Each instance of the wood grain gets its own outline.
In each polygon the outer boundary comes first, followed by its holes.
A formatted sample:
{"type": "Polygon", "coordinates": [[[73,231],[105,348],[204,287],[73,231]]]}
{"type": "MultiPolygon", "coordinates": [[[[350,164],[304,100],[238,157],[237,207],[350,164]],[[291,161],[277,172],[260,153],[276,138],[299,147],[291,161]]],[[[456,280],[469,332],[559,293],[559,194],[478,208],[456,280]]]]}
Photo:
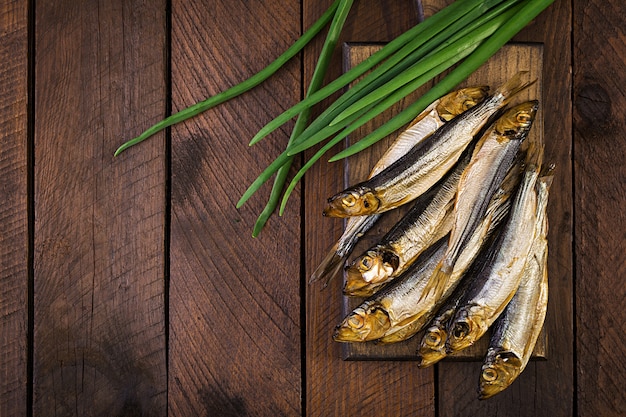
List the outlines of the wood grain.
{"type": "MultiPolygon", "coordinates": [[[[344,164],[317,163],[291,198],[284,218],[272,218],[258,240],[248,236],[270,190],[268,184],[238,212],[233,205],[245,188],[284,147],[293,124],[289,123],[251,150],[246,142],[264,124],[299,98],[308,84],[323,40],[322,36],[264,85],[235,100],[172,129],[171,156],[163,133],[113,159],[115,147],[163,117],[169,105],[178,110],[246,78],[272,61],[333,1],[289,0],[279,9],[273,1],[146,0],[0,1],[0,415],[153,416],[175,415],[386,416],[617,416],[626,415],[623,290],[625,225],[624,114],[625,6],[619,0],[558,0],[514,40],[543,49],[542,104],[547,157],[558,165],[550,205],[550,295],[547,326],[547,361],[533,361],[509,390],[487,401],[477,401],[478,362],[442,362],[432,369],[418,370],[410,360],[343,361],[341,346],[330,339],[334,327],[343,317],[340,279],[325,289],[305,285],[308,277],[341,233],[342,222],[320,217],[325,198],[344,188],[344,164]],[[36,7],[34,45],[28,57],[28,7],[36,7]],[[28,103],[28,61],[34,62],[33,102],[28,103]],[[29,278],[34,280],[34,303],[29,306],[29,278]],[[166,86],[172,77],[171,104],[166,86]],[[29,254],[29,229],[35,250],[29,254]],[[167,42],[170,16],[172,45],[167,42]]],[[[420,9],[428,16],[453,0],[380,2],[356,1],[342,39],[351,44],[389,41],[416,22],[420,9]]],[[[336,51],[328,80],[342,72],[342,54],[336,51]]]]}
{"type": "Polygon", "coordinates": [[[166,356],[164,286],[165,173],[164,138],[162,134],[116,158],[112,155],[119,145],[162,117],[165,112],[165,1],[38,1],[36,17],[35,188],[35,199],[33,415],[127,416],[132,415],[166,416],[166,356]]]}
{"type": "Polygon", "coordinates": [[[554,29],[568,26],[572,13],[569,2],[556,0],[545,12],[513,39],[519,42],[536,42],[542,44],[543,50],[542,96],[540,102],[543,109],[546,163],[552,162],[556,164],[555,179],[551,189],[548,212],[550,225],[548,266],[550,279],[550,290],[546,323],[546,331],[549,337],[546,361],[532,361],[516,381],[504,392],[486,401],[477,401],[477,387],[480,369],[477,363],[439,363],[439,415],[462,416],[485,415],[510,416],[514,415],[551,416],[570,416],[574,414],[573,382],[573,315],[572,224],[573,218],[572,195],[571,137],[571,75],[570,32],[554,29]]]}
{"type": "MultiPolygon", "coordinates": [[[[292,123],[288,124],[253,148],[248,147],[249,140],[264,124],[300,99],[301,61],[296,58],[263,84],[247,93],[174,128],[172,132],[172,187],[169,410],[171,416],[239,416],[244,415],[291,416],[301,414],[300,237],[299,193],[294,193],[284,216],[271,218],[257,239],[251,239],[252,228],[268,197],[271,182],[239,210],[234,209],[236,202],[251,182],[285,148],[292,123]]],[[[172,107],[176,111],[241,82],[267,65],[298,38],[300,32],[300,2],[293,0],[282,2],[279,8],[273,1],[172,1],[172,107]]]]}
{"type": "MultiPolygon", "coordinates": [[[[432,370],[418,370],[414,363],[394,361],[384,362],[342,361],[341,345],[333,341],[330,335],[342,316],[341,279],[335,279],[322,291],[318,285],[306,286],[306,383],[307,387],[306,414],[310,416],[423,416],[434,415],[434,383],[432,370]]],[[[304,186],[304,208],[306,240],[304,244],[306,264],[306,277],[310,276],[330,247],[341,234],[342,222],[337,219],[322,218],[321,213],[326,198],[343,188],[343,163],[329,164],[323,161],[312,167],[305,177],[304,186]]],[[[351,12],[343,37],[345,42],[387,42],[418,22],[418,14],[413,2],[395,2],[383,3],[370,0],[355,2],[355,9],[351,12]]],[[[305,2],[305,25],[312,21],[309,16],[318,14],[322,6],[330,2],[311,2],[305,2]]],[[[305,54],[305,78],[310,77],[320,43],[313,50],[305,54]]],[[[340,76],[342,56],[338,53],[329,78],[340,76]]]]}
{"type": "MultiPolygon", "coordinates": [[[[504,47],[477,71],[458,87],[478,85],[489,85],[492,91],[519,71],[529,71],[528,79],[537,81],[531,86],[517,95],[510,105],[541,97],[542,93],[542,47],[538,44],[509,44],[504,47]]],[[[366,360],[414,360],[423,333],[419,333],[405,342],[383,345],[372,343],[347,343],[342,345],[345,359],[366,360]]],[[[347,159],[345,169],[346,187],[364,180],[368,176],[371,169],[389,146],[396,136],[392,134],[359,154],[347,159]]],[[[380,240],[407,211],[409,207],[402,207],[387,213],[377,222],[374,229],[369,231],[354,249],[351,259],[357,257],[380,240]]],[[[434,83],[429,83],[376,118],[355,131],[350,140],[354,142],[372,131],[416,99],[434,83]]],[[[482,360],[489,344],[487,335],[471,347],[451,355],[447,360],[482,360]]],[[[349,65],[353,66],[370,56],[378,47],[363,45],[355,45],[347,49],[349,65]]],[[[543,137],[543,111],[539,111],[528,140],[537,140],[533,137],[543,137]]],[[[343,310],[344,316],[348,314],[364,300],[360,298],[343,297],[343,310]]],[[[545,358],[546,338],[545,332],[538,341],[533,354],[535,358],[545,358]]]]}
{"type": "Polygon", "coordinates": [[[576,197],[575,201],[576,215],[575,223],[577,264],[576,271],[576,327],[578,412],[580,416],[626,416],[626,366],[623,359],[626,354],[624,302],[626,295],[623,279],[626,274],[626,256],[622,246],[626,238],[626,218],[623,207],[626,197],[626,149],[623,144],[626,119],[623,110],[626,106],[625,76],[624,69],[626,61],[626,32],[624,28],[625,2],[613,1],[574,2],[575,15],[574,26],[574,103],[574,146],[576,197]]]}
{"type": "Polygon", "coordinates": [[[28,2],[4,0],[0,2],[0,177],[0,416],[26,415],[28,407],[27,396],[27,372],[28,272],[28,181],[27,166],[28,140],[27,135],[28,81],[28,2]]]}

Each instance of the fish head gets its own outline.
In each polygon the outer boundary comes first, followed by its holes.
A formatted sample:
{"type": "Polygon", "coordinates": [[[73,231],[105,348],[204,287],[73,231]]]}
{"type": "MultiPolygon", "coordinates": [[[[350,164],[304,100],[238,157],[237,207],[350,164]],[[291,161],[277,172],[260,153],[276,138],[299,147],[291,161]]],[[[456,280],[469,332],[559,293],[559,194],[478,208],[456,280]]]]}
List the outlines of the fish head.
{"type": "Polygon", "coordinates": [[[517,105],[507,110],[494,124],[496,131],[501,135],[512,137],[517,137],[525,134],[531,127],[536,115],[538,108],[538,100],[532,100],[517,105]]]}
{"type": "Polygon", "coordinates": [[[522,369],[522,362],[520,358],[512,352],[504,351],[500,351],[490,348],[488,352],[484,363],[481,370],[479,387],[480,395],[479,399],[487,399],[507,388],[517,377],[520,373],[522,369]]]}
{"type": "Polygon", "coordinates": [[[423,368],[429,366],[437,362],[441,359],[446,356],[445,345],[446,345],[447,335],[446,329],[438,326],[431,326],[426,331],[423,337],[420,345],[418,349],[418,367],[423,368]]]}
{"type": "Polygon", "coordinates": [[[381,306],[376,303],[366,304],[365,303],[352,311],[336,328],[333,337],[334,340],[340,342],[363,342],[377,339],[383,336],[390,327],[391,323],[388,314],[381,306]]]}
{"type": "Polygon", "coordinates": [[[359,186],[354,187],[339,193],[329,198],[327,202],[327,207],[323,210],[323,215],[329,217],[346,217],[366,215],[375,213],[379,206],[379,200],[368,187],[359,186]]]}
{"type": "Polygon", "coordinates": [[[466,348],[472,345],[486,332],[488,325],[482,318],[486,316],[483,308],[476,306],[469,306],[460,308],[448,328],[448,339],[446,343],[447,352],[455,352],[466,348]]]}
{"type": "Polygon", "coordinates": [[[449,121],[460,114],[482,102],[487,98],[489,87],[487,86],[479,86],[475,87],[463,88],[450,93],[441,98],[439,103],[436,108],[440,118],[445,121],[449,121]]]}
{"type": "Polygon", "coordinates": [[[351,294],[354,292],[373,285],[377,287],[381,284],[385,283],[398,267],[399,263],[398,256],[387,251],[376,249],[370,249],[353,261],[346,269],[346,283],[344,289],[345,294],[351,294]]]}

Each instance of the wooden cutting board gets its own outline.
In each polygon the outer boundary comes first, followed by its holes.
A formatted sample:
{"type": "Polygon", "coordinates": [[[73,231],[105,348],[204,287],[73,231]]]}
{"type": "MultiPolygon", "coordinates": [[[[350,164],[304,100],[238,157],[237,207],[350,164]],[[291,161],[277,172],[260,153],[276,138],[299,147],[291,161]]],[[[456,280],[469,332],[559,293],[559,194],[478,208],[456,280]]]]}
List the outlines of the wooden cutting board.
{"type": "MultiPolygon", "coordinates": [[[[537,79],[536,83],[517,95],[511,105],[532,99],[537,99],[541,102],[539,112],[529,135],[543,135],[542,80],[543,48],[541,44],[515,43],[506,45],[463,83],[459,87],[478,85],[490,85],[491,91],[520,71],[529,71],[530,79],[537,79]]],[[[374,342],[362,343],[342,343],[343,357],[347,360],[412,360],[416,358],[416,351],[422,336],[421,332],[407,341],[393,344],[381,345],[374,342]]],[[[396,132],[367,149],[345,160],[346,187],[366,179],[371,169],[399,132],[396,132]]],[[[361,240],[352,253],[350,260],[359,255],[382,238],[385,234],[402,216],[408,210],[408,206],[386,213],[361,240]]],[[[346,139],[346,146],[355,142],[398,113],[435,83],[431,82],[397,104],[375,119],[362,126],[346,139]]],[[[380,44],[347,44],[344,48],[344,64],[347,70],[356,65],[381,48],[380,44]]],[[[489,332],[473,346],[448,357],[444,360],[482,360],[486,352],[489,339],[489,332]]],[[[533,358],[545,358],[548,337],[543,330],[533,352],[533,358]]],[[[359,298],[344,297],[342,302],[344,317],[364,300],[359,298]]],[[[552,318],[548,314],[547,321],[552,318]]]]}

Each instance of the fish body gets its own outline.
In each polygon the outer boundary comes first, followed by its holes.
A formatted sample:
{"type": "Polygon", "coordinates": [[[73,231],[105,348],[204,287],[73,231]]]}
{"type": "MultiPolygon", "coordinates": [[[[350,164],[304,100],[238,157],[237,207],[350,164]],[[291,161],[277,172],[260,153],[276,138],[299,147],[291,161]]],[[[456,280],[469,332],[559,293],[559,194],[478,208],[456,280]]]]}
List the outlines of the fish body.
{"type": "MultiPolygon", "coordinates": [[[[394,141],[372,169],[368,177],[370,178],[377,174],[399,159],[418,143],[455,117],[484,101],[488,93],[488,86],[477,86],[456,90],[436,100],[414,119],[409,125],[394,141]]],[[[380,214],[373,214],[348,218],[344,232],[312,275],[310,282],[326,277],[327,281],[341,269],[345,259],[349,255],[360,238],[379,218],[380,214]]]]}
{"type": "Polygon", "coordinates": [[[461,114],[413,147],[403,156],[374,176],[331,197],[323,214],[332,217],[343,217],[358,216],[384,212],[411,201],[428,190],[456,163],[463,151],[494,114],[500,109],[518,92],[530,85],[521,82],[521,75],[517,75],[503,85],[491,96],[484,101],[461,114]]]}
{"type": "Polygon", "coordinates": [[[427,192],[419,197],[414,205],[400,221],[377,243],[351,262],[346,268],[346,282],[344,288],[344,294],[351,296],[369,296],[398,276],[409,267],[414,260],[426,249],[450,232],[452,225],[454,201],[458,182],[463,171],[469,162],[471,154],[467,152],[465,157],[461,158],[453,169],[448,172],[440,181],[427,192]]]}
{"type": "Polygon", "coordinates": [[[435,292],[435,297],[439,297],[449,281],[455,282],[458,278],[452,276],[455,271],[464,271],[477,252],[473,247],[472,239],[481,241],[489,226],[488,220],[490,215],[488,211],[491,200],[518,158],[522,141],[527,137],[536,115],[538,105],[537,101],[530,101],[518,105],[506,111],[492,124],[479,141],[469,164],[459,181],[455,206],[455,218],[450,237],[448,250],[435,271],[425,293],[435,292]]]}
{"type": "MultiPolygon", "coordinates": [[[[460,282],[467,282],[463,278],[468,269],[475,266],[474,261],[480,252],[487,244],[508,214],[511,203],[510,197],[519,182],[520,173],[517,164],[510,172],[503,184],[492,198],[485,217],[468,244],[461,253],[460,260],[451,274],[440,296],[434,293],[428,293],[425,288],[417,299],[412,302],[415,307],[421,309],[418,314],[414,314],[414,320],[405,320],[402,325],[392,326],[378,342],[385,343],[395,343],[408,339],[424,328],[428,321],[433,320],[434,314],[439,314],[443,304],[447,304],[458,293],[457,288],[460,282]]],[[[465,290],[459,290],[461,295],[465,293],[465,290]]],[[[445,345],[445,339],[441,342],[445,345]]],[[[423,357],[422,361],[426,363],[423,357]]],[[[467,288],[467,284],[463,285],[467,288]]]]}
{"type": "Polygon", "coordinates": [[[548,227],[546,210],[550,185],[553,177],[549,175],[537,179],[537,211],[536,234],[531,251],[526,263],[520,285],[515,294],[500,317],[494,323],[489,347],[481,370],[480,381],[480,399],[486,399],[500,392],[509,386],[525,368],[531,355],[543,325],[547,309],[548,293],[548,275],[547,264],[548,246],[547,237],[548,227]]]}
{"type": "Polygon", "coordinates": [[[419,367],[427,367],[439,361],[447,355],[446,348],[448,322],[452,319],[458,306],[471,283],[471,278],[466,280],[467,276],[471,277],[477,271],[484,262],[485,252],[484,247],[488,246],[489,240],[508,214],[511,205],[510,197],[518,185],[520,178],[520,167],[523,161],[519,159],[514,165],[498,190],[492,198],[491,204],[483,221],[476,231],[474,236],[466,247],[461,253],[450,276],[449,282],[453,283],[460,281],[449,297],[444,296],[446,301],[438,310],[426,329],[418,348],[417,354],[419,367]],[[481,250],[483,255],[478,255],[481,250]]]}
{"type": "Polygon", "coordinates": [[[368,177],[368,179],[379,173],[406,154],[412,148],[418,143],[429,136],[445,124],[464,112],[481,103],[485,100],[488,94],[488,87],[484,86],[463,88],[452,92],[436,100],[430,105],[411,122],[406,130],[398,136],[386,151],[373,168],[368,177]]]}
{"type": "Polygon", "coordinates": [[[537,101],[529,101],[518,105],[505,112],[488,130],[482,138],[470,163],[459,181],[455,212],[455,220],[450,239],[450,245],[449,250],[444,259],[442,267],[443,271],[450,271],[454,266],[460,252],[465,247],[484,217],[491,199],[498,188],[514,162],[522,141],[526,138],[534,120],[538,105],[537,101]]]}
{"type": "Polygon", "coordinates": [[[392,284],[365,301],[350,313],[335,330],[334,340],[341,342],[362,342],[380,339],[392,327],[401,325],[406,320],[412,320],[415,312],[420,310],[413,307],[415,295],[420,292],[446,248],[446,239],[441,239],[421,256],[392,284]]]}
{"type": "Polygon", "coordinates": [[[450,325],[447,343],[447,352],[454,352],[470,346],[484,334],[489,326],[496,320],[513,296],[520,283],[523,270],[534,240],[537,214],[537,198],[535,187],[539,173],[544,146],[538,148],[533,145],[533,150],[529,152],[526,169],[524,173],[507,221],[490,251],[490,259],[485,263],[485,267],[473,278],[471,287],[467,292],[450,325]]]}

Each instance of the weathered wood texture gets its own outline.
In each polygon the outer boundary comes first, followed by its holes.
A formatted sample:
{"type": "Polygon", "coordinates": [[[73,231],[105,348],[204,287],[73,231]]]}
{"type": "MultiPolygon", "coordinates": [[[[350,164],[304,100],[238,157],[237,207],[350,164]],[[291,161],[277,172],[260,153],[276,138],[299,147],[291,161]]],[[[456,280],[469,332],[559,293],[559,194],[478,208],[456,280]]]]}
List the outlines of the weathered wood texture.
{"type": "MultiPolygon", "coordinates": [[[[335,279],[322,291],[319,285],[307,286],[306,291],[306,387],[306,410],[308,416],[381,416],[434,415],[434,387],[432,370],[420,371],[413,362],[350,362],[342,360],[341,346],[330,338],[334,327],[342,319],[341,279],[335,279]]],[[[306,239],[304,243],[306,277],[310,276],[330,247],[341,234],[342,222],[338,219],[322,218],[321,213],[326,198],[343,188],[343,163],[328,164],[323,160],[311,168],[304,180],[304,214],[306,239]]],[[[369,1],[356,1],[342,39],[351,42],[389,41],[418,22],[418,12],[410,2],[387,2],[369,1]]],[[[305,26],[309,25],[322,7],[330,2],[305,2],[305,26]]],[[[315,62],[315,51],[319,51],[319,44],[305,55],[305,81],[310,76],[315,62]]],[[[342,58],[339,50],[330,75],[334,78],[340,75],[342,58]]]]}
{"type": "Polygon", "coordinates": [[[622,248],[626,237],[626,218],[623,207],[626,197],[626,148],[624,144],[626,93],[624,86],[626,82],[626,34],[624,23],[626,19],[626,4],[622,1],[575,1],[574,40],[574,135],[576,235],[576,330],[578,415],[583,416],[626,416],[626,393],[624,386],[626,371],[625,313],[623,308],[626,297],[624,278],[626,274],[626,254],[622,248]]]}
{"type": "MultiPolygon", "coordinates": [[[[516,96],[511,105],[541,97],[543,52],[541,44],[507,44],[478,70],[458,87],[489,85],[492,91],[520,71],[528,71],[527,79],[537,81],[516,96]]],[[[347,343],[342,345],[345,358],[359,360],[415,360],[417,351],[423,332],[404,342],[384,345],[373,343],[347,343]]],[[[346,159],[345,165],[346,177],[345,187],[359,182],[368,177],[371,169],[398,134],[392,134],[355,156],[346,159]]],[[[348,262],[360,255],[378,242],[408,210],[411,203],[394,210],[387,212],[365,236],[360,240],[348,262]]],[[[415,100],[434,83],[430,82],[376,118],[355,131],[351,143],[372,131],[415,100]]],[[[485,336],[472,346],[454,354],[447,358],[457,360],[482,360],[488,346],[488,337],[485,336]]],[[[380,46],[356,45],[347,47],[346,58],[351,67],[361,62],[377,50],[380,46]]],[[[540,111],[535,120],[527,142],[543,136],[543,111],[540,111]]],[[[344,317],[362,302],[362,298],[343,297],[344,317]]],[[[534,357],[545,358],[545,331],[535,347],[534,357]]]]}
{"type": "MultiPolygon", "coordinates": [[[[477,402],[478,363],[445,362],[425,371],[406,361],[342,361],[341,346],[330,339],[334,327],[342,317],[341,282],[336,278],[325,291],[305,282],[341,231],[342,223],[319,216],[325,199],[343,187],[343,164],[317,163],[291,198],[284,218],[272,218],[258,240],[248,236],[270,190],[268,184],[238,212],[233,206],[245,188],[284,147],[293,124],[289,123],[251,150],[246,143],[263,124],[300,98],[310,79],[322,41],[321,37],[264,85],[172,130],[170,150],[164,132],[113,159],[114,148],[164,116],[169,106],[177,110],[245,79],[277,56],[326,9],[332,0],[272,2],[188,0],[0,1],[0,415],[120,415],[163,415],[460,416],[617,416],[626,414],[623,326],[624,224],[624,109],[625,6],[619,0],[557,1],[515,40],[543,45],[542,100],[547,158],[558,165],[550,205],[550,293],[547,361],[533,361],[514,385],[494,399],[477,402]],[[34,77],[28,80],[28,59],[34,63],[34,77]],[[34,102],[28,103],[28,85],[33,86],[34,102]],[[29,35],[36,46],[28,56],[29,35]]],[[[417,22],[420,2],[359,0],[350,14],[342,40],[352,43],[388,41],[417,22]]],[[[428,16],[451,0],[424,0],[423,13],[428,16]]],[[[339,49],[332,62],[329,80],[343,71],[339,49]]]]}
{"type": "Polygon", "coordinates": [[[165,1],[38,1],[36,15],[35,185],[33,416],[78,415],[87,416],[142,415],[166,415],[166,353],[164,301],[165,151],[163,135],[114,159],[113,153],[122,140],[140,132],[141,128],[162,118],[165,113],[165,1]]]}
{"type": "Polygon", "coordinates": [[[27,151],[28,63],[28,9],[26,1],[0,1],[0,285],[0,416],[25,415],[27,408],[27,383],[28,255],[27,151]]]}
{"type": "MultiPolygon", "coordinates": [[[[273,217],[257,239],[250,238],[252,228],[268,197],[271,182],[238,211],[235,204],[245,189],[286,145],[291,123],[252,149],[248,147],[249,139],[269,120],[300,99],[301,60],[295,58],[265,83],[246,94],[181,125],[172,130],[172,189],[169,390],[169,411],[172,416],[298,415],[301,411],[300,242],[299,193],[294,195],[283,218],[273,217]]],[[[278,8],[273,1],[207,1],[174,1],[172,8],[172,106],[176,111],[236,84],[265,67],[298,38],[300,31],[300,2],[293,0],[282,2],[278,8]]]]}

